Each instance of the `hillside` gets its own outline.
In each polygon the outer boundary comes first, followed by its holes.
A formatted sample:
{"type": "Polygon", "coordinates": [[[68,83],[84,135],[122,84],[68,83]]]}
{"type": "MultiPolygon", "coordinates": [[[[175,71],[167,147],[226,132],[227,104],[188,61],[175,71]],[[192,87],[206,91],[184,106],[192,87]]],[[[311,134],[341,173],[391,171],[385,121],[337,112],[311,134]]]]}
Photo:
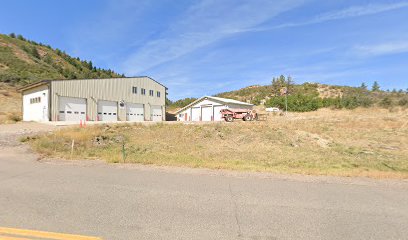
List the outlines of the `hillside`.
{"type": "Polygon", "coordinates": [[[45,79],[64,79],[87,78],[102,78],[117,77],[122,76],[112,71],[96,68],[91,61],[82,60],[70,56],[63,51],[58,49],[54,49],[50,46],[34,42],[26,39],[20,35],[16,36],[13,34],[8,35],[0,34],[0,82],[3,82],[14,85],[19,85],[45,79]]]}
{"type": "Polygon", "coordinates": [[[359,107],[369,107],[376,106],[386,108],[391,108],[397,106],[408,107],[408,92],[403,90],[383,91],[379,89],[372,90],[368,90],[364,83],[361,87],[337,86],[314,83],[294,84],[290,77],[279,76],[281,77],[274,79],[272,84],[263,86],[259,85],[251,86],[233,91],[216,94],[215,96],[233,99],[258,105],[262,105],[266,107],[277,107],[281,109],[285,108],[285,98],[280,91],[285,86],[288,90],[288,96],[287,98],[289,111],[296,111],[300,112],[313,111],[324,107],[353,109],[359,107]]]}

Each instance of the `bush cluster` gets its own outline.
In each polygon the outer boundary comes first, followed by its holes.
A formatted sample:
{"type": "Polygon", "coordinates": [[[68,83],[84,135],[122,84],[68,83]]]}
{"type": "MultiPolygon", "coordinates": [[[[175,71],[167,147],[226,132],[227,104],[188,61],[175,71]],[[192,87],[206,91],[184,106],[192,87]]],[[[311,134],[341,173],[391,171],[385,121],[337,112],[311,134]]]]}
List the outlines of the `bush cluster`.
{"type": "MultiPolygon", "coordinates": [[[[288,111],[301,112],[314,111],[320,108],[350,109],[354,109],[358,107],[368,107],[373,106],[374,102],[370,97],[356,95],[352,96],[339,97],[333,98],[321,98],[315,95],[307,95],[298,93],[298,94],[291,95],[287,96],[288,111]]],[[[277,107],[281,109],[285,109],[286,105],[286,101],[285,96],[277,96],[268,100],[266,104],[267,107],[277,107]]]]}

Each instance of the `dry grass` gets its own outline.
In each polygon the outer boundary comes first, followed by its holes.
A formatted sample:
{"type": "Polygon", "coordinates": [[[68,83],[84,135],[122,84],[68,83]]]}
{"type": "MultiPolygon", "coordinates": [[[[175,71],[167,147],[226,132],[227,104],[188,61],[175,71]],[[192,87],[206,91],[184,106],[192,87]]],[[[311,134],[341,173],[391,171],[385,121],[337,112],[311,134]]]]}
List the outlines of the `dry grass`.
{"type": "Polygon", "coordinates": [[[146,126],[140,124],[130,125],[113,125],[95,126],[84,129],[73,128],[60,130],[51,134],[40,136],[30,142],[35,149],[46,156],[79,159],[103,159],[109,162],[122,162],[122,143],[125,143],[126,162],[148,164],[236,170],[323,175],[354,176],[366,176],[380,178],[408,178],[408,110],[391,111],[379,109],[358,109],[351,111],[336,111],[324,109],[316,112],[292,114],[286,117],[272,117],[266,122],[243,122],[208,124],[162,124],[146,126]],[[75,148],[71,157],[71,140],[75,139],[75,148]]]}
{"type": "Polygon", "coordinates": [[[20,93],[17,92],[16,88],[6,84],[2,83],[0,83],[0,124],[7,123],[13,123],[18,121],[21,120],[21,97],[20,93]]]}

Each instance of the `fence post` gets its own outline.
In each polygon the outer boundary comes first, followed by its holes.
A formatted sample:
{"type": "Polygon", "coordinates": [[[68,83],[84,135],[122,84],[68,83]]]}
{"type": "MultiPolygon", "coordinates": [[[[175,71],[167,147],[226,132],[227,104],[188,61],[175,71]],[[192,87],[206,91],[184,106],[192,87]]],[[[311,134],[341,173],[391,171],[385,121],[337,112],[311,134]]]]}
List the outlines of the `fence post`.
{"type": "Polygon", "coordinates": [[[122,157],[123,163],[125,163],[126,155],[125,147],[125,143],[123,140],[122,145],[122,157]]]}

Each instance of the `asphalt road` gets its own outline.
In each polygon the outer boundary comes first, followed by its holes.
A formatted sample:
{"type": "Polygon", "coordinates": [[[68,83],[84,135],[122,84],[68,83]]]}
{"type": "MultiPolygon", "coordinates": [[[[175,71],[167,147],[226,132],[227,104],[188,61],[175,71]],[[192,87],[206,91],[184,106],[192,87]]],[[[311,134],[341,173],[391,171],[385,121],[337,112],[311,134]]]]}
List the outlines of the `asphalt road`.
{"type": "MultiPolygon", "coordinates": [[[[29,152],[27,148],[11,140],[0,142],[0,227],[10,227],[95,236],[105,239],[300,239],[408,239],[408,182],[319,177],[284,176],[260,174],[248,174],[203,170],[173,169],[136,166],[125,166],[111,165],[95,162],[88,163],[80,162],[74,164],[56,161],[38,162],[36,156],[29,152]]],[[[3,134],[3,139],[8,136],[3,134]]]]}

